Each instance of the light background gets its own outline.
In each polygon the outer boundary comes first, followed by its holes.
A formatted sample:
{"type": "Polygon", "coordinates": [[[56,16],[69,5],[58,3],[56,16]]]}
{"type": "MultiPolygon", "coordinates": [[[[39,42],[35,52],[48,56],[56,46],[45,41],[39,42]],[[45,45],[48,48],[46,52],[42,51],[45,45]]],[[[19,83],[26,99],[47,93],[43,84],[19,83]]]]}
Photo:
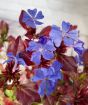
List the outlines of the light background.
{"type": "Polygon", "coordinates": [[[54,24],[61,25],[61,23],[63,20],[71,22],[73,24],[79,25],[78,26],[79,31],[80,29],[80,36],[83,41],[85,41],[86,45],[84,46],[88,47],[88,0],[0,0],[0,20],[2,20],[2,19],[6,21],[10,24],[10,30],[9,34],[12,35],[16,36],[18,35],[22,35],[26,32],[25,31],[20,25],[18,22],[19,15],[21,10],[23,9],[27,10],[25,9],[32,8],[30,9],[36,8],[43,11],[45,17],[43,21],[45,23],[42,27],[38,27],[38,29],[40,29],[47,25],[52,24],[50,25],[54,24]]]}

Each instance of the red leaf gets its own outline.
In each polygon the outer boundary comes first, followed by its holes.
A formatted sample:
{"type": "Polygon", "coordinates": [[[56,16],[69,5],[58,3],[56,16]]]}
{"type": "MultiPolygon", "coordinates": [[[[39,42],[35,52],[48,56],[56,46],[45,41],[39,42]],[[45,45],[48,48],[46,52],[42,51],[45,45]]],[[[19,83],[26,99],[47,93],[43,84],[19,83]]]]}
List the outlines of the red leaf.
{"type": "Polygon", "coordinates": [[[31,56],[32,53],[28,52],[24,52],[26,51],[22,52],[19,54],[20,58],[23,58],[26,64],[29,65],[33,65],[34,63],[30,60],[31,56]]]}
{"type": "Polygon", "coordinates": [[[25,35],[27,37],[30,39],[32,39],[36,32],[36,29],[30,28],[29,29],[25,35]]]}
{"type": "Polygon", "coordinates": [[[45,100],[43,105],[56,105],[57,101],[58,103],[58,98],[55,96],[48,96],[44,98],[46,99],[45,100]]]}
{"type": "Polygon", "coordinates": [[[84,65],[88,67],[88,49],[86,50],[85,51],[83,55],[83,57],[84,65]]]}
{"type": "Polygon", "coordinates": [[[18,101],[22,103],[22,105],[32,105],[33,102],[41,102],[41,100],[39,94],[37,93],[37,89],[35,85],[36,84],[34,84],[30,82],[26,85],[22,86],[22,87],[17,89],[17,97],[18,101]]]}
{"type": "Polygon", "coordinates": [[[26,26],[26,24],[22,21],[24,12],[26,11],[22,10],[20,16],[19,17],[19,21],[22,27],[28,31],[33,30],[34,30],[36,31],[37,30],[30,27],[26,26]]]}
{"type": "Polygon", "coordinates": [[[61,63],[63,65],[62,70],[69,71],[76,71],[77,69],[77,65],[75,60],[74,57],[70,56],[61,55],[57,57],[59,58],[58,59],[61,63]]]}
{"type": "Polygon", "coordinates": [[[46,27],[38,34],[42,35],[49,36],[49,32],[51,31],[51,26],[48,26],[46,27]]]}
{"type": "Polygon", "coordinates": [[[25,50],[25,45],[20,36],[19,36],[15,39],[17,40],[14,40],[10,43],[9,44],[7,51],[8,52],[12,52],[15,56],[18,52],[19,53],[25,50]]]}

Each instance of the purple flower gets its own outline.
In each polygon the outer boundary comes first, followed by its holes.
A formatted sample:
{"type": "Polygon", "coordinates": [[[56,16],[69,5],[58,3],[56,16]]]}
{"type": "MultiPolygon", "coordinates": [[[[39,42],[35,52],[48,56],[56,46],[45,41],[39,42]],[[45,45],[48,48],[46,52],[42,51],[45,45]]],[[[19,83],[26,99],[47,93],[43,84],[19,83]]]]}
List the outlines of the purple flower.
{"type": "Polygon", "coordinates": [[[77,40],[79,41],[73,46],[75,47],[73,47],[76,52],[80,55],[82,55],[84,51],[84,42],[80,41],[82,40],[77,40]]]}
{"type": "Polygon", "coordinates": [[[34,10],[28,9],[28,12],[25,12],[24,10],[22,20],[28,27],[36,28],[36,25],[40,25],[44,23],[41,22],[37,20],[42,19],[44,18],[44,17],[41,11],[40,10],[37,14],[37,9],[32,9],[34,10]]]}
{"type": "Polygon", "coordinates": [[[78,56],[75,56],[76,63],[79,65],[83,65],[83,57],[80,55],[76,55],[78,56]]]}
{"type": "Polygon", "coordinates": [[[69,23],[67,23],[63,21],[62,24],[62,30],[61,32],[60,28],[54,25],[53,27],[52,25],[52,28],[50,32],[50,37],[51,39],[54,43],[56,47],[59,47],[61,44],[62,40],[63,40],[66,46],[70,46],[74,45],[74,44],[78,39],[78,31],[74,29],[75,30],[71,30],[71,24],[69,23]]]}
{"type": "Polygon", "coordinates": [[[29,48],[28,46],[27,51],[33,51],[32,55],[31,60],[32,61],[37,64],[40,64],[41,60],[41,55],[44,59],[48,60],[52,60],[50,59],[54,58],[54,53],[52,53],[56,50],[52,41],[51,40],[47,40],[47,38],[43,37],[42,37],[38,40],[40,41],[38,42],[33,41],[29,42],[29,48]],[[43,38],[43,41],[42,39],[43,38]],[[44,42],[44,40],[45,40],[45,41],[44,42]]]}
{"type": "Polygon", "coordinates": [[[72,30],[71,29],[71,24],[64,21],[62,23],[62,32],[63,40],[66,46],[70,46],[74,45],[74,44],[78,39],[78,33],[79,33],[76,29],[72,30]]]}
{"type": "Polygon", "coordinates": [[[60,29],[60,28],[54,25],[53,25],[50,33],[50,37],[51,39],[54,43],[56,47],[59,47],[62,41],[62,33],[60,29]]]}
{"type": "Polygon", "coordinates": [[[8,56],[8,60],[7,60],[4,62],[9,62],[13,61],[17,63],[15,64],[26,65],[25,61],[21,58],[20,58],[18,53],[16,56],[12,55],[14,54],[10,52],[6,55],[8,56]]]}
{"type": "Polygon", "coordinates": [[[38,91],[41,96],[44,96],[45,94],[48,95],[52,94],[53,90],[54,91],[57,81],[58,80],[62,78],[61,71],[60,70],[62,66],[61,63],[57,62],[59,61],[54,61],[54,63],[50,66],[52,67],[47,68],[43,68],[43,67],[36,70],[35,69],[35,74],[32,79],[32,81],[37,82],[37,81],[41,81],[39,88],[39,90],[38,91]]]}

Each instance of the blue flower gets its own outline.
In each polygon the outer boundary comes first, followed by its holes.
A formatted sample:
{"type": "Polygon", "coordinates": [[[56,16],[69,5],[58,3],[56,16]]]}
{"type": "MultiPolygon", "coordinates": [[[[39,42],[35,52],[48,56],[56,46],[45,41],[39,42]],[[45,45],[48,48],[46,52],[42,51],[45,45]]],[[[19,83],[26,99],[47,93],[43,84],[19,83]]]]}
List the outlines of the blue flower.
{"type": "Polygon", "coordinates": [[[51,30],[50,33],[50,37],[51,39],[54,43],[56,47],[59,47],[61,45],[62,39],[62,33],[59,27],[58,27],[54,25],[53,25],[51,30]]]}
{"type": "Polygon", "coordinates": [[[47,68],[43,68],[43,67],[36,70],[35,69],[35,74],[32,79],[33,82],[36,82],[41,81],[38,92],[41,96],[44,96],[46,93],[47,96],[51,94],[52,94],[53,90],[54,91],[57,81],[57,80],[62,79],[61,71],[60,70],[62,66],[61,63],[57,62],[59,61],[54,61],[54,63],[50,66],[52,67],[47,68]]]}
{"type": "Polygon", "coordinates": [[[66,46],[70,46],[74,45],[74,44],[78,39],[78,33],[79,33],[76,29],[72,30],[74,29],[71,30],[71,24],[64,21],[62,23],[62,32],[63,40],[66,46]]]}
{"type": "Polygon", "coordinates": [[[12,55],[14,54],[10,52],[8,53],[7,54],[8,58],[9,59],[4,62],[9,62],[13,61],[17,63],[18,64],[22,65],[26,65],[25,61],[21,58],[20,58],[18,53],[16,56],[12,55]]]}
{"type": "Polygon", "coordinates": [[[38,40],[40,41],[39,42],[31,41],[29,43],[29,48],[28,46],[27,51],[33,51],[32,55],[31,60],[32,61],[36,64],[40,64],[41,60],[41,56],[43,56],[43,58],[47,60],[52,60],[50,59],[54,58],[54,53],[52,53],[56,50],[52,41],[51,40],[47,40],[47,38],[43,37],[38,40]],[[43,41],[42,39],[43,38],[43,41]],[[44,42],[44,40],[45,40],[45,41],[44,42]]]}
{"type": "Polygon", "coordinates": [[[66,46],[70,46],[75,45],[73,44],[77,41],[78,37],[78,31],[74,29],[75,30],[71,30],[71,24],[69,23],[67,23],[63,21],[62,24],[62,30],[60,30],[60,28],[54,25],[53,25],[49,35],[50,35],[51,40],[53,41],[56,47],[59,47],[60,46],[62,41],[64,41],[64,42],[66,46]]]}
{"type": "Polygon", "coordinates": [[[83,57],[80,55],[76,55],[78,56],[75,56],[76,63],[80,66],[83,65],[83,57]]]}
{"type": "Polygon", "coordinates": [[[41,22],[37,20],[42,19],[44,18],[44,17],[41,11],[40,10],[37,14],[37,9],[32,9],[34,10],[28,9],[28,12],[23,11],[22,20],[23,24],[24,23],[29,27],[36,28],[36,25],[40,25],[44,23],[41,22]]]}
{"type": "Polygon", "coordinates": [[[80,40],[78,40],[78,42],[73,46],[75,47],[73,47],[76,52],[80,55],[82,55],[84,51],[84,42],[80,40]]]}

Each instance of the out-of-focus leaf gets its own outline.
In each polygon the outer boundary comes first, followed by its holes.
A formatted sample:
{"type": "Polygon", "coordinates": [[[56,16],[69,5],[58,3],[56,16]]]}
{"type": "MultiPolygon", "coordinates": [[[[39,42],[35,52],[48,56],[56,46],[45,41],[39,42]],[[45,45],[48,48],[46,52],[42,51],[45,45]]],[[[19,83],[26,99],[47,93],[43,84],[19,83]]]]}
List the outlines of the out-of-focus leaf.
{"type": "Polygon", "coordinates": [[[35,36],[36,30],[37,29],[34,29],[30,28],[25,35],[27,37],[30,39],[31,39],[35,36]]]}
{"type": "Polygon", "coordinates": [[[34,63],[30,60],[31,56],[32,53],[28,52],[24,52],[26,51],[22,52],[19,54],[20,58],[24,59],[25,63],[28,65],[33,65],[34,63]]]}
{"type": "Polygon", "coordinates": [[[77,69],[77,65],[75,60],[74,57],[70,56],[60,55],[59,54],[58,59],[61,63],[62,65],[62,70],[67,71],[76,71],[77,69]]]}
{"type": "Polygon", "coordinates": [[[0,47],[2,47],[5,41],[6,43],[8,35],[9,28],[8,24],[6,22],[2,21],[0,23],[0,47]]]}
{"type": "Polygon", "coordinates": [[[15,41],[13,39],[13,43],[9,43],[9,45],[7,51],[7,52],[11,52],[15,55],[25,50],[25,45],[20,36],[18,36],[15,41]]]}
{"type": "Polygon", "coordinates": [[[51,32],[51,26],[48,26],[44,28],[39,34],[40,35],[50,36],[49,35],[50,30],[51,32]]]}
{"type": "MultiPolygon", "coordinates": [[[[33,28],[29,27],[22,21],[23,15],[25,11],[24,10],[22,10],[19,17],[19,22],[21,24],[22,27],[28,31],[32,29],[34,30],[33,28]]],[[[35,29],[36,30],[36,29],[35,29]]]]}
{"type": "Polygon", "coordinates": [[[22,103],[22,105],[32,105],[33,102],[41,102],[41,100],[39,94],[38,95],[37,90],[35,84],[34,84],[30,82],[29,83],[23,86],[21,86],[21,87],[17,89],[17,99],[20,100],[18,101],[22,103]]]}
{"type": "Polygon", "coordinates": [[[83,59],[84,65],[88,67],[88,49],[86,50],[85,51],[83,55],[83,59]]]}
{"type": "Polygon", "coordinates": [[[57,96],[56,96],[50,95],[52,96],[47,96],[45,97],[43,105],[57,105],[55,104],[59,101],[58,100],[57,96]]]}

